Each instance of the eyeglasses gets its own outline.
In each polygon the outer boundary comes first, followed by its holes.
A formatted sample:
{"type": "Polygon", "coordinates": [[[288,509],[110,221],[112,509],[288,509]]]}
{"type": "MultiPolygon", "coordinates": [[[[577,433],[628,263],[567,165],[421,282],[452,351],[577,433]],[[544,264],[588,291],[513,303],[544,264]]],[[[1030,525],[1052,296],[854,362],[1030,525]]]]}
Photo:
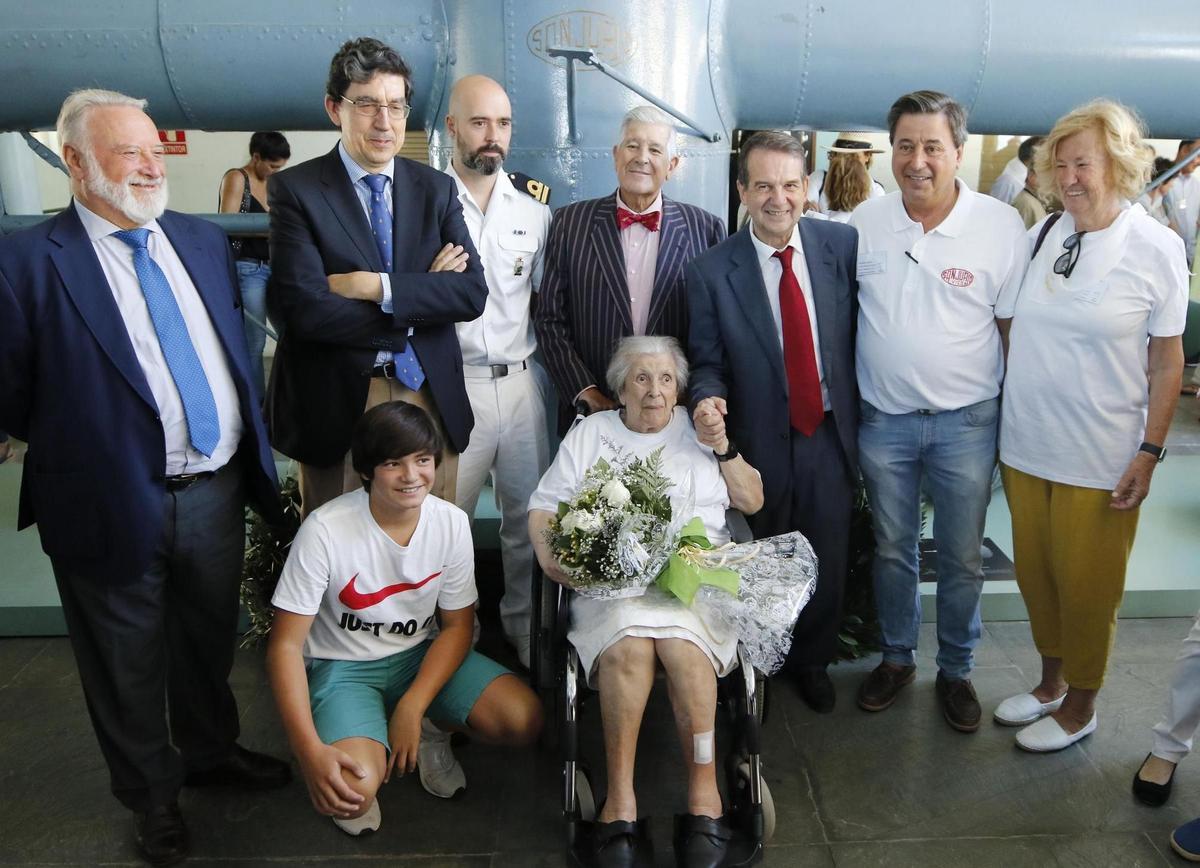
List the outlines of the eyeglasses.
{"type": "Polygon", "coordinates": [[[390,116],[397,119],[406,119],[411,111],[411,106],[407,104],[398,102],[380,103],[374,100],[363,98],[352,100],[342,96],[341,100],[352,105],[356,113],[363,117],[373,118],[378,115],[381,109],[387,109],[390,116]]]}
{"type": "Polygon", "coordinates": [[[1078,261],[1080,253],[1082,238],[1085,232],[1081,231],[1071,235],[1064,240],[1063,245],[1066,251],[1057,258],[1053,266],[1053,272],[1066,278],[1070,277],[1078,261]]]}

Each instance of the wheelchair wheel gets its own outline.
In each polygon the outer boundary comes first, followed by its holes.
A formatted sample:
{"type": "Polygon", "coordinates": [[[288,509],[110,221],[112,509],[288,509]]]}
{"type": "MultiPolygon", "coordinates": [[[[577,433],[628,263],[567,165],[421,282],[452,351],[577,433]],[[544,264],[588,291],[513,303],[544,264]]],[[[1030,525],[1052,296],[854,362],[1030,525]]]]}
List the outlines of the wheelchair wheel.
{"type": "Polygon", "coordinates": [[[597,815],[597,809],[593,786],[588,772],[583,767],[577,767],[574,781],[576,801],[579,816],[579,820],[586,822],[594,822],[597,815]]]}
{"type": "MultiPolygon", "coordinates": [[[[765,778],[761,778],[761,802],[763,821],[763,844],[769,842],[773,837],[776,825],[776,812],[772,796],[765,778]]],[[[739,789],[744,791],[746,798],[749,798],[750,767],[748,762],[743,761],[737,766],[738,783],[739,789]]]]}

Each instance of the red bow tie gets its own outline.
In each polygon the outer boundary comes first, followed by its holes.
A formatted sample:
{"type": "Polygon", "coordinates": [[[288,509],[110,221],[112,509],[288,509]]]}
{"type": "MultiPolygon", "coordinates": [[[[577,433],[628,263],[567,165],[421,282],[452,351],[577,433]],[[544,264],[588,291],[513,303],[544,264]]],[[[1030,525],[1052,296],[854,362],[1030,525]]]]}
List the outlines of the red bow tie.
{"type": "Polygon", "coordinates": [[[619,207],[617,213],[617,221],[619,229],[623,230],[635,223],[640,223],[652,232],[658,231],[662,211],[656,211],[640,214],[634,212],[628,209],[619,207]]]}

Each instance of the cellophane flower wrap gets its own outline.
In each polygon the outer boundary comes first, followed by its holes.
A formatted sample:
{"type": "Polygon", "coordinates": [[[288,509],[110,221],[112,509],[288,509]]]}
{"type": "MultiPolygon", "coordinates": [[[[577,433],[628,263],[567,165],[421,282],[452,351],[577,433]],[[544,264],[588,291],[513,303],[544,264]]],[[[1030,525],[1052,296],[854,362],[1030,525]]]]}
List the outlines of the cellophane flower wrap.
{"type": "Polygon", "coordinates": [[[577,493],[567,502],[562,502],[546,533],[553,553],[569,574],[572,588],[586,597],[614,599],[642,596],[652,583],[694,609],[708,622],[722,624],[736,633],[753,667],[769,675],[780,669],[790,648],[792,627],[815,589],[818,563],[809,542],[798,532],[742,543],[712,546],[694,509],[694,483],[690,475],[672,484],[662,473],[661,447],[643,459],[631,456],[610,441],[614,460],[599,459],[586,473],[577,493]]]}

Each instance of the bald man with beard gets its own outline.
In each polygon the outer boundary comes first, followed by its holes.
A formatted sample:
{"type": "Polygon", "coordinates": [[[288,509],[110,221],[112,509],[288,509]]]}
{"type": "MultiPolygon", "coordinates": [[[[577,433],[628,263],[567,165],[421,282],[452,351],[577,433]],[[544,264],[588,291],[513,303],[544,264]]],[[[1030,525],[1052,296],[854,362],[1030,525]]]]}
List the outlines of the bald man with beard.
{"type": "Polygon", "coordinates": [[[445,172],[455,181],[467,228],[484,267],[488,296],[482,317],[456,326],[464,363],[464,378],[475,422],[468,447],[460,454],[456,503],[472,517],[483,485],[491,476],[501,511],[500,541],[505,585],[500,611],[504,632],[523,666],[529,666],[532,550],[526,529],[526,505],[550,459],[546,415],[547,374],[534,356],[536,344],[531,317],[532,292],[540,279],[543,255],[550,224],[549,187],[527,176],[503,171],[512,135],[512,109],[504,88],[488,77],[473,74],[458,81],[452,92],[445,126],[454,145],[452,159],[445,172]]]}

